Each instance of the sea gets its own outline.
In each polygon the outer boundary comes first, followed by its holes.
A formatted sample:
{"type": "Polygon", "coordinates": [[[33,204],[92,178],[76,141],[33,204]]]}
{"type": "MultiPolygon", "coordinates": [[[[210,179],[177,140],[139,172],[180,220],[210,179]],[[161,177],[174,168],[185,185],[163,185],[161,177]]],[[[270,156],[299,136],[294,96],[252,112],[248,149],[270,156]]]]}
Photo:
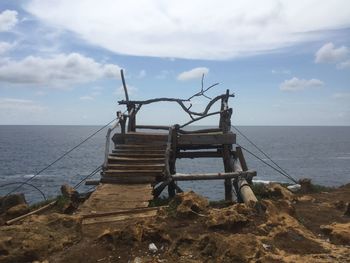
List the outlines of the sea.
{"type": "MultiPolygon", "coordinates": [[[[17,126],[5,125],[0,127],[0,196],[4,195],[18,187],[21,182],[28,182],[15,192],[24,192],[29,204],[43,200],[41,192],[48,198],[57,196],[60,192],[60,186],[64,184],[75,185],[103,163],[106,135],[106,128],[98,133],[82,145],[38,175],[33,178],[33,176],[100,128],[99,126],[17,126]]],[[[339,186],[350,182],[350,127],[310,126],[237,126],[238,129],[295,179],[306,178],[311,178],[314,183],[329,186],[339,186]]],[[[183,159],[177,160],[176,167],[178,173],[219,172],[224,172],[222,159],[203,159],[183,159]]],[[[200,181],[178,182],[179,186],[184,190],[192,190],[212,200],[220,200],[224,198],[224,186],[222,180],[200,181]]],[[[291,181],[249,153],[244,152],[248,167],[257,171],[255,181],[266,182],[289,182],[291,181]]],[[[264,161],[269,163],[271,162],[241,135],[237,133],[237,143],[255,154],[264,161]]],[[[78,188],[79,192],[91,191],[93,187],[83,185],[78,188]]],[[[90,179],[99,179],[98,173],[90,179]]],[[[191,127],[195,128],[208,128],[206,127],[191,127]]]]}

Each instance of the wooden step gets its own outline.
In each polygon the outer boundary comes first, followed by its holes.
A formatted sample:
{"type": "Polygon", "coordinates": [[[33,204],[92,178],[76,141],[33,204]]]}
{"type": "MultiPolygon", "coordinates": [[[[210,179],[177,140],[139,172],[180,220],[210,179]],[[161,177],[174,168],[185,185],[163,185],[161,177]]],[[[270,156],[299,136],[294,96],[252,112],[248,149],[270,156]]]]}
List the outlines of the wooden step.
{"type": "Polygon", "coordinates": [[[153,176],[144,176],[126,177],[114,177],[102,176],[101,179],[101,183],[118,184],[139,184],[152,183],[156,182],[156,178],[153,176]]]}
{"type": "Polygon", "coordinates": [[[108,164],[107,168],[111,170],[163,170],[165,166],[165,164],[137,164],[131,163],[133,164],[108,164]]]}
{"type": "Polygon", "coordinates": [[[121,157],[142,158],[160,158],[164,157],[164,154],[153,154],[145,153],[141,154],[137,153],[122,153],[118,152],[116,153],[112,153],[108,155],[110,156],[121,157]]]}
{"type": "Polygon", "coordinates": [[[158,176],[163,175],[163,170],[111,170],[109,169],[105,171],[104,170],[103,174],[109,176],[121,176],[125,175],[130,176],[158,176]]]}
{"type": "Polygon", "coordinates": [[[165,152],[165,150],[161,150],[147,149],[125,149],[121,148],[123,149],[116,149],[111,152],[114,153],[129,153],[146,154],[164,154],[165,152]]]}
{"type": "Polygon", "coordinates": [[[167,145],[156,145],[148,144],[150,145],[142,144],[116,144],[115,147],[117,149],[121,149],[142,150],[164,150],[165,152],[166,146],[167,145]]]}
{"type": "Polygon", "coordinates": [[[166,144],[168,138],[168,134],[164,133],[148,133],[132,132],[128,132],[130,133],[122,134],[115,134],[111,139],[115,142],[113,143],[138,144],[147,144],[158,145],[162,145],[166,144]]]}
{"type": "Polygon", "coordinates": [[[115,163],[124,164],[122,163],[137,164],[147,164],[151,163],[162,164],[165,162],[165,158],[138,158],[124,157],[120,157],[110,156],[108,159],[108,163],[110,164],[115,163]]]}

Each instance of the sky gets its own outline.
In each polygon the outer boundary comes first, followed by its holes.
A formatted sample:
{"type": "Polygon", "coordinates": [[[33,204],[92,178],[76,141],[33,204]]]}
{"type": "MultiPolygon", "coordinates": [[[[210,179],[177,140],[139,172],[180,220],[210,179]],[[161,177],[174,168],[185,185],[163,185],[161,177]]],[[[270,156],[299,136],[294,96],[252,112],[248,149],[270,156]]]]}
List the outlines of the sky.
{"type": "MultiPolygon", "coordinates": [[[[103,125],[114,118],[117,110],[124,111],[125,107],[117,104],[124,96],[120,75],[120,68],[124,70],[130,98],[136,100],[165,97],[186,99],[201,90],[201,78],[204,73],[204,87],[220,83],[205,94],[212,98],[228,90],[236,95],[228,103],[233,108],[232,125],[350,125],[350,2],[346,0],[303,1],[271,0],[262,1],[242,0],[175,0],[101,0],[97,1],[89,0],[0,0],[0,125],[103,125]]],[[[160,103],[142,107],[137,117],[137,124],[182,124],[188,121],[188,117],[177,104],[160,103]]],[[[209,100],[204,97],[196,97],[190,101],[193,110],[203,111],[209,100]]],[[[211,117],[200,121],[198,125],[217,125],[218,117],[211,117]]],[[[213,110],[218,110],[220,105],[216,104],[213,110]]]]}

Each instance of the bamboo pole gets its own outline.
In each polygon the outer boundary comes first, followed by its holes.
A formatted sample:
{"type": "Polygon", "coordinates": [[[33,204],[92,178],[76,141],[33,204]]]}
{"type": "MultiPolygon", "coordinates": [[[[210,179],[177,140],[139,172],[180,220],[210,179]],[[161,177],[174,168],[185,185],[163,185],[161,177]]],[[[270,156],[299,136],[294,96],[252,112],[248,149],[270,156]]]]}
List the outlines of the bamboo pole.
{"type": "Polygon", "coordinates": [[[52,201],[52,202],[37,209],[28,213],[13,219],[6,221],[6,225],[9,225],[21,220],[31,215],[36,214],[49,208],[56,204],[56,200],[54,201],[52,201]]]}

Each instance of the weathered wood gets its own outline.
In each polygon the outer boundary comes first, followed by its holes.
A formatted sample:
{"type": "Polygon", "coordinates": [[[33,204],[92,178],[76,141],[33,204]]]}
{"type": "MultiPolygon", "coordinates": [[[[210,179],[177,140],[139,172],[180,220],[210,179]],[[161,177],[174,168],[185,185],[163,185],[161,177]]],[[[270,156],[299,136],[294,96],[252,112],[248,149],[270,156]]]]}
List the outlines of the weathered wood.
{"type": "Polygon", "coordinates": [[[149,151],[157,150],[161,150],[164,152],[166,148],[166,144],[158,144],[154,145],[142,144],[116,144],[115,146],[115,150],[118,151],[118,150],[133,151],[144,151],[151,150],[149,151]]]}
{"type": "Polygon", "coordinates": [[[164,171],[162,170],[106,170],[102,173],[104,173],[104,176],[118,177],[125,176],[135,177],[136,176],[154,176],[154,177],[158,176],[162,176],[164,173],[164,171]]]}
{"type": "Polygon", "coordinates": [[[179,129],[178,132],[180,134],[189,134],[206,133],[210,133],[221,132],[223,131],[219,128],[213,128],[209,129],[204,129],[189,131],[191,130],[185,130],[179,129]]]}
{"type": "Polygon", "coordinates": [[[242,151],[241,147],[237,146],[239,147],[236,147],[236,154],[238,158],[241,165],[243,171],[249,170],[248,169],[247,164],[242,151]]]}
{"type": "Polygon", "coordinates": [[[109,156],[122,157],[129,158],[127,157],[136,158],[164,158],[164,153],[161,154],[157,153],[146,153],[148,152],[142,153],[134,153],[126,152],[128,153],[122,152],[117,152],[113,153],[110,153],[109,156]]]}
{"type": "Polygon", "coordinates": [[[137,184],[152,183],[156,182],[155,177],[153,176],[137,176],[129,177],[131,176],[124,177],[118,176],[120,177],[103,176],[102,178],[101,176],[101,183],[116,184],[127,184],[125,185],[137,184]]]}
{"type": "Polygon", "coordinates": [[[181,152],[177,153],[176,157],[179,159],[184,158],[192,158],[190,159],[197,158],[222,158],[222,153],[217,151],[197,151],[193,152],[181,152]]]}
{"type": "Polygon", "coordinates": [[[106,167],[109,169],[114,170],[112,169],[119,170],[164,170],[165,164],[161,164],[157,163],[153,164],[140,164],[130,163],[128,164],[110,164],[106,167]]]}
{"type": "Polygon", "coordinates": [[[198,145],[223,144],[227,144],[231,145],[236,143],[236,136],[235,134],[230,132],[231,133],[223,134],[218,133],[208,134],[183,134],[178,136],[178,144],[180,147],[184,145],[198,145]]]}
{"type": "Polygon", "coordinates": [[[203,180],[220,180],[236,178],[240,177],[252,177],[256,175],[256,171],[252,170],[248,170],[248,171],[225,172],[226,173],[207,173],[189,174],[185,174],[177,173],[171,176],[176,181],[182,181],[203,180]]]}
{"type": "Polygon", "coordinates": [[[124,76],[123,68],[122,70],[121,68],[120,73],[121,77],[124,91],[125,95],[126,101],[129,102],[129,98],[126,84],[124,76]]]}
{"type": "Polygon", "coordinates": [[[98,213],[81,214],[80,216],[85,219],[86,218],[107,217],[105,216],[115,215],[130,214],[134,214],[141,213],[148,211],[159,211],[160,209],[168,207],[169,206],[161,206],[157,207],[143,207],[130,209],[126,209],[114,211],[98,213]]]}
{"type": "Polygon", "coordinates": [[[165,159],[163,158],[165,157],[159,158],[141,158],[123,157],[119,157],[109,156],[108,160],[114,161],[129,162],[135,162],[139,163],[146,162],[144,163],[151,162],[156,162],[163,163],[165,159]]]}
{"type": "Polygon", "coordinates": [[[56,204],[56,200],[51,202],[50,203],[39,208],[26,214],[20,216],[10,220],[6,221],[6,225],[9,225],[19,221],[31,215],[36,214],[45,210],[48,209],[56,204]]]}
{"type": "Polygon", "coordinates": [[[112,139],[116,145],[121,144],[142,144],[161,145],[165,145],[167,140],[167,134],[146,133],[141,133],[129,132],[125,134],[115,134],[112,139]]]}
{"type": "Polygon", "coordinates": [[[148,129],[163,130],[169,130],[169,126],[153,125],[136,125],[136,129],[148,129]]]}
{"type": "Polygon", "coordinates": [[[258,201],[251,188],[247,181],[243,178],[240,178],[238,181],[238,185],[240,193],[241,196],[245,204],[249,206],[255,207],[258,202],[258,201]]]}

